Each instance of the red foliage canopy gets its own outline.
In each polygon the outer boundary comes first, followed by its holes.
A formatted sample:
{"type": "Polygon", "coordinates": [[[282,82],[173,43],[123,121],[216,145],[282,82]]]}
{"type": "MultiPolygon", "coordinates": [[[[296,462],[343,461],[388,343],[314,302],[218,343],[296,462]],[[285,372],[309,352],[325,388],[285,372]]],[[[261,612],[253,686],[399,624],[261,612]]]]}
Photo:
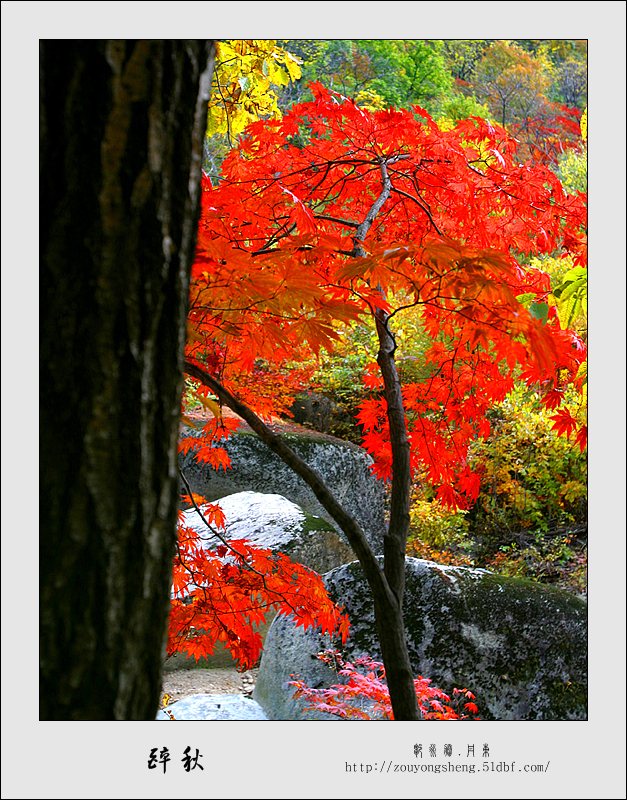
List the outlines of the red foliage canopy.
{"type": "MultiPolygon", "coordinates": [[[[530,256],[542,253],[573,255],[576,264],[585,264],[585,196],[567,196],[553,173],[542,165],[517,163],[515,142],[504,130],[472,117],[443,132],[422,108],[369,112],[315,84],[313,101],[293,107],[281,121],[255,122],[225,161],[219,186],[204,179],[197,256],[193,267],[186,357],[262,417],[284,410],[300,378],[298,362],[324,348],[332,349],[345,324],[374,315],[392,336],[403,309],[414,308],[429,339],[421,377],[403,385],[402,396],[411,449],[411,466],[427,475],[443,503],[463,508],[477,499],[479,479],[465,460],[471,440],[488,435],[487,408],[507,395],[517,374],[542,390],[551,409],[561,404],[562,386],[575,380],[586,349],[574,332],[562,330],[557,316],[546,304],[551,282],[544,272],[524,266],[530,256]]],[[[345,620],[327,598],[319,578],[304,568],[240,541],[208,548],[184,528],[180,534],[169,647],[202,656],[221,638],[244,667],[255,663],[261,643],[254,629],[269,606],[291,611],[302,624],[347,632],[345,620]]],[[[388,479],[392,469],[386,401],[381,393],[376,363],[365,372],[370,395],[358,415],[364,430],[364,446],[373,454],[377,475],[388,479]]],[[[227,468],[229,459],[218,443],[231,429],[207,388],[200,386],[197,394],[215,416],[199,435],[181,443],[214,468],[227,468]]],[[[554,418],[566,433],[572,432],[574,423],[560,410],[554,418]]],[[[214,515],[208,526],[223,522],[214,515]]]]}
{"type": "MultiPolygon", "coordinates": [[[[472,117],[443,132],[422,108],[368,112],[339,95],[314,84],[314,100],[294,107],[281,121],[254,123],[225,161],[221,183],[216,188],[206,179],[191,297],[188,358],[203,365],[260,414],[281,410],[290,396],[289,382],[298,372],[287,368],[303,355],[334,344],[340,325],[384,308],[393,333],[394,316],[407,306],[420,309],[423,326],[432,343],[425,355],[426,378],[402,387],[414,467],[422,466],[444,503],[464,508],[476,498],[480,482],[465,463],[469,441],[490,432],[485,411],[509,392],[516,373],[554,399],[558,388],[573,380],[585,355],[584,345],[574,332],[561,330],[556,314],[537,314],[551,288],[547,274],[524,266],[529,256],[544,253],[573,255],[577,264],[585,264],[585,196],[565,194],[557,177],[545,166],[516,162],[516,143],[505,130],[472,117]],[[368,231],[362,248],[355,245],[364,229],[368,231]]],[[[365,447],[374,455],[378,476],[390,477],[391,461],[385,402],[371,376],[372,395],[360,412],[365,447]]]]}

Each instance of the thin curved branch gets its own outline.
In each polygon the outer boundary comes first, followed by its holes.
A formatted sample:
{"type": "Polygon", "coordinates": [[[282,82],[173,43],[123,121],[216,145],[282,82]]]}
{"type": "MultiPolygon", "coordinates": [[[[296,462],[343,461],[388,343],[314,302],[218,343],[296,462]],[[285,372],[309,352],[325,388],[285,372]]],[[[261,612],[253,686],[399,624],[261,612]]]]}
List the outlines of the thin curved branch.
{"type": "Polygon", "coordinates": [[[415,202],[428,217],[435,231],[441,236],[443,235],[434,220],[432,215],[424,203],[418,198],[405,191],[392,185],[391,190],[400,195],[415,202]]]}
{"type": "Polygon", "coordinates": [[[330,221],[348,227],[355,228],[359,228],[359,223],[355,222],[351,220],[347,220],[324,214],[314,214],[314,218],[318,219],[330,221]]]}
{"type": "Polygon", "coordinates": [[[185,372],[197,379],[213,392],[222,403],[247,422],[260,439],[303,479],[312,490],[321,504],[336,522],[344,533],[350,545],[361,564],[365,574],[371,585],[375,585],[390,601],[393,597],[391,591],[363,530],[354,518],[339,504],[322,479],[284,440],[280,435],[275,433],[247,406],[239,400],[199,364],[186,360],[184,366],[185,372]]]}

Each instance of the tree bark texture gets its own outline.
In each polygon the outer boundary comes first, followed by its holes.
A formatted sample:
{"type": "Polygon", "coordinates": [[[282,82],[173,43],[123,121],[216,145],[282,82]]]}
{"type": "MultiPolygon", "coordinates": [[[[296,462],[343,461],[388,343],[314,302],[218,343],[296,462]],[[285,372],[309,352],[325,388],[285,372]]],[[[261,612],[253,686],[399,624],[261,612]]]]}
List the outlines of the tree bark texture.
{"type": "Polygon", "coordinates": [[[213,43],[204,41],[42,41],[40,61],[40,718],[47,720],[154,720],[159,697],[175,537],[178,480],[176,459],[189,272],[194,253],[199,201],[202,144],[213,61],[213,43]]]}

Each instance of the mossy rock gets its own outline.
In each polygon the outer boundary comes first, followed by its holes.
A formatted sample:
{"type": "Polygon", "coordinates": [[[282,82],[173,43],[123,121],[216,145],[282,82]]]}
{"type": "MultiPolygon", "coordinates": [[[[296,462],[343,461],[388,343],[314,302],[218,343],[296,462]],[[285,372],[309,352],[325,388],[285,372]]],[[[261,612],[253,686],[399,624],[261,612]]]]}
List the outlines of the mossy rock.
{"type": "MultiPolygon", "coordinates": [[[[328,521],[308,513],[282,495],[248,491],[222,497],[213,502],[223,510],[226,522],[222,535],[226,540],[245,539],[252,545],[287,555],[293,560],[322,574],[349,561],[354,557],[349,546],[328,521]]],[[[195,530],[202,536],[206,546],[212,548],[220,543],[209,531],[195,508],[183,511],[182,522],[184,526],[195,530]]]]}
{"type": "MultiPolygon", "coordinates": [[[[250,491],[281,495],[300,506],[307,513],[325,519],[337,530],[336,525],[305,482],[261,441],[251,430],[243,426],[222,444],[230,456],[231,466],[226,470],[215,470],[197,461],[193,451],[179,456],[180,464],[193,492],[202,496],[209,502],[241,491],[250,491]]],[[[383,484],[373,476],[371,469],[372,460],[368,453],[356,445],[296,426],[290,426],[289,431],[280,431],[288,443],[305,462],[317,472],[332,490],[338,502],[358,520],[375,552],[382,553],[385,525],[383,484]]],[[[186,427],[184,435],[199,435],[199,431],[186,427]]]]}
{"type": "MultiPolygon", "coordinates": [[[[520,579],[498,576],[483,570],[446,567],[418,559],[407,558],[405,612],[408,647],[415,674],[421,674],[446,691],[466,686],[476,694],[480,718],[488,720],[583,720],[587,718],[587,606],[584,600],[561,590],[520,579]]],[[[315,654],[329,645],[328,638],[296,628],[288,616],[275,619],[267,637],[254,696],[272,719],[306,718],[302,705],[292,699],[288,683],[291,673],[299,673],[310,685],[321,686],[336,681],[336,676],[317,665],[315,654]]],[[[324,578],[332,598],[346,606],[351,620],[351,635],[346,647],[347,658],[368,654],[380,660],[370,593],[357,561],[329,572],[324,578]]]]}

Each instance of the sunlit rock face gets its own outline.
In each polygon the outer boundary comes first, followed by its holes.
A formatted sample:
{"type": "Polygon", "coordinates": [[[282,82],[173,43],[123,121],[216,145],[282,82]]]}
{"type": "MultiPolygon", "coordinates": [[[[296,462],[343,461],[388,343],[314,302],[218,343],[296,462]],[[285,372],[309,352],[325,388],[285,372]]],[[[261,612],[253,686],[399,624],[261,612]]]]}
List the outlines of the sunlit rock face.
{"type": "MultiPolygon", "coordinates": [[[[319,573],[324,573],[354,558],[351,550],[344,540],[326,520],[307,513],[294,503],[280,495],[246,491],[215,500],[214,505],[220,506],[226,519],[225,529],[220,533],[225,540],[245,539],[252,545],[285,554],[295,561],[309,567],[319,573]]],[[[191,508],[183,512],[181,524],[197,531],[208,548],[212,548],[220,544],[220,540],[209,529],[195,509],[191,508]]],[[[198,508],[201,512],[207,507],[203,505],[198,508]]]]}
{"type": "Polygon", "coordinates": [[[184,721],[189,720],[266,720],[267,718],[260,706],[253,700],[239,694],[195,694],[181,699],[168,706],[166,711],[160,710],[157,715],[156,720],[184,721]]]}

